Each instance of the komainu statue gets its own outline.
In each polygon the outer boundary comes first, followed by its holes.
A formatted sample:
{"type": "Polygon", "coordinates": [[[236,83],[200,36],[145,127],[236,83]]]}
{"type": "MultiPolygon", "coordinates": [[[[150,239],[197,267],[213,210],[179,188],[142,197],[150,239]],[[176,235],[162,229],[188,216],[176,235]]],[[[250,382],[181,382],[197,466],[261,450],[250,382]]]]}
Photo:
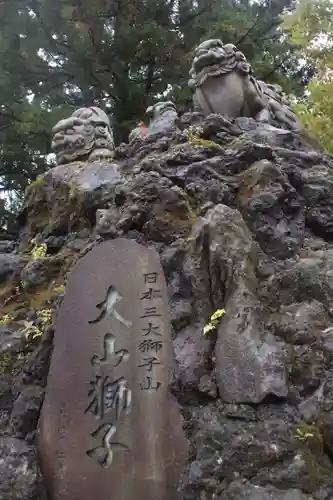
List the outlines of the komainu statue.
{"type": "Polygon", "coordinates": [[[159,102],[147,108],[146,114],[149,119],[148,136],[152,134],[156,134],[160,132],[167,132],[168,130],[177,129],[178,114],[175,105],[170,101],[165,101],[163,102],[159,102]]]}
{"type": "Polygon", "coordinates": [[[214,113],[222,114],[230,118],[236,118],[242,116],[251,117],[258,121],[270,123],[277,126],[295,131],[302,131],[302,125],[293,111],[279,86],[269,85],[262,81],[256,80],[252,73],[251,66],[247,61],[244,54],[233,44],[224,45],[220,39],[211,39],[200,44],[195,50],[195,54],[190,73],[189,85],[194,91],[193,99],[195,111],[201,111],[206,115],[214,113]]]}
{"type": "Polygon", "coordinates": [[[79,160],[84,161],[95,161],[112,158],[114,153],[114,143],[113,134],[108,117],[104,111],[97,107],[89,107],[76,110],[69,118],[60,121],[52,128],[53,137],[51,146],[52,150],[56,155],[57,163],[60,164],[68,163],[79,160]]]}

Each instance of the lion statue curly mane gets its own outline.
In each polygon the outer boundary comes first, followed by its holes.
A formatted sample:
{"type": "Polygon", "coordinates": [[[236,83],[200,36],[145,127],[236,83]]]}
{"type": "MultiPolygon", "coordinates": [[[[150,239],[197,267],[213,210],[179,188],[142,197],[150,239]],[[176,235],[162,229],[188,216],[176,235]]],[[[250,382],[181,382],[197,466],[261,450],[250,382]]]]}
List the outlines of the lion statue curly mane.
{"type": "Polygon", "coordinates": [[[112,157],[114,152],[114,143],[113,134],[108,117],[104,111],[97,107],[79,108],[68,118],[59,121],[52,129],[53,135],[51,146],[52,151],[56,154],[57,164],[69,163],[78,160],[94,161],[112,157]]]}
{"type": "Polygon", "coordinates": [[[190,73],[189,85],[194,91],[193,101],[195,110],[200,111],[207,115],[211,113],[218,113],[230,118],[236,118],[242,116],[251,117],[258,121],[266,122],[295,131],[302,131],[302,126],[296,115],[292,110],[290,104],[284,95],[281,88],[273,85],[269,85],[262,81],[256,80],[252,73],[251,65],[247,61],[245,55],[232,44],[223,44],[222,40],[216,39],[211,39],[200,44],[194,51],[194,57],[190,73]]]}

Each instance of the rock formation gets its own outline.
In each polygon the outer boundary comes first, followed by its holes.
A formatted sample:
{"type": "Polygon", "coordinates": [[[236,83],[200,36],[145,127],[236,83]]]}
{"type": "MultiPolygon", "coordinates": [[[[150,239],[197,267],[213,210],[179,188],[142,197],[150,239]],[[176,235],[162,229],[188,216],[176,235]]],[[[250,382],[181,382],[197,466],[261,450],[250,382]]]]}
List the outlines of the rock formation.
{"type": "Polygon", "coordinates": [[[114,145],[113,134],[107,114],[99,108],[95,107],[77,109],[69,118],[61,120],[52,128],[53,136],[51,147],[56,156],[58,165],[68,163],[78,160],[98,161],[104,159],[113,157],[114,145]]]}
{"type": "MultiPolygon", "coordinates": [[[[218,79],[227,78],[225,90],[232,119],[218,114],[184,113],[176,123],[174,107],[167,105],[167,127],[159,125],[160,108],[154,110],[153,133],[135,148],[131,145],[115,148],[113,163],[85,161],[94,150],[95,136],[87,119],[71,122],[82,138],[80,149],[73,144],[59,147],[59,162],[78,161],[56,166],[29,186],[19,220],[21,228],[18,244],[0,242],[0,295],[2,315],[0,329],[0,500],[45,500],[43,480],[36,456],[35,435],[48,373],[56,313],[63,296],[67,273],[78,259],[103,238],[126,237],[158,250],[167,282],[175,363],[170,389],[182,407],[186,433],[191,445],[191,454],[178,486],[179,500],[332,500],[333,492],[333,158],[312,145],[281,117],[268,102],[269,90],[257,95],[259,106],[253,109],[252,90],[242,84],[247,81],[264,88],[262,83],[253,83],[247,61],[233,46],[220,46],[220,41],[201,46],[194,65],[196,74],[204,77],[205,69],[219,61],[216,54],[229,55],[226,70],[216,64],[216,104],[221,104],[218,79]],[[204,335],[204,329],[214,311],[226,310],[215,329],[204,335]],[[255,117],[240,116],[244,103],[255,117]],[[230,93],[230,84],[249,93],[230,93]]],[[[60,128],[65,134],[65,122],[60,128]]]]}
{"type": "Polygon", "coordinates": [[[190,73],[189,86],[194,89],[194,102],[195,110],[201,111],[206,115],[213,113],[220,113],[229,118],[246,117],[251,117],[259,121],[271,122],[285,128],[298,131],[302,128],[301,124],[281,90],[278,86],[269,85],[262,81],[256,80],[252,73],[251,66],[247,61],[244,54],[231,44],[223,45],[222,40],[212,39],[201,43],[196,49],[190,73]]]}

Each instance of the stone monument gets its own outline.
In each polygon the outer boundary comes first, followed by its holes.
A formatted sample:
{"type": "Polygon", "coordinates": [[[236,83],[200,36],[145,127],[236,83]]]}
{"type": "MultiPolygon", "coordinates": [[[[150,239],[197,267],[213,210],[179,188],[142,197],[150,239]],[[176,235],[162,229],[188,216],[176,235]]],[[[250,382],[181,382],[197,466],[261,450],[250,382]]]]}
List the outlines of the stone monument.
{"type": "Polygon", "coordinates": [[[195,111],[200,111],[207,115],[211,113],[221,114],[229,118],[246,117],[251,117],[258,121],[270,123],[276,126],[296,131],[302,130],[302,125],[282,92],[281,87],[269,85],[262,81],[256,80],[252,73],[251,65],[247,61],[245,55],[232,44],[224,44],[220,39],[211,39],[202,43],[196,48],[190,74],[189,86],[194,90],[193,100],[195,111]]]}
{"type": "Polygon", "coordinates": [[[52,151],[56,154],[57,164],[70,163],[77,160],[90,161],[95,161],[112,158],[114,154],[114,143],[113,134],[108,117],[104,111],[97,107],[79,108],[68,118],[59,121],[52,129],[53,135],[51,146],[52,151]]]}
{"type": "Polygon", "coordinates": [[[169,326],[168,307],[165,281],[157,252],[153,249],[148,249],[131,240],[118,239],[98,244],[79,261],[71,272],[62,305],[59,311],[45,399],[42,409],[37,440],[42,468],[51,500],[146,500],[173,500],[177,498],[177,484],[187,457],[187,441],[184,436],[179,408],[167,388],[172,369],[172,344],[169,326]]]}

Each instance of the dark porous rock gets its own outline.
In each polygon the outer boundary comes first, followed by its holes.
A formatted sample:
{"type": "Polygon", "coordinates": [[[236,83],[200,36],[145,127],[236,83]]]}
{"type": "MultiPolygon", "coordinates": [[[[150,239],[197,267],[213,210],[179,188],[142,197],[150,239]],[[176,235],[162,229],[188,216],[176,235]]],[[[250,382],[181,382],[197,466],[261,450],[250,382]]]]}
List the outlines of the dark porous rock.
{"type": "Polygon", "coordinates": [[[66,236],[72,231],[78,231],[84,228],[91,228],[95,223],[95,215],[96,209],[105,207],[113,197],[114,188],[121,183],[122,179],[119,165],[112,163],[104,163],[95,162],[91,163],[78,161],[73,163],[58,166],[49,170],[28,187],[22,213],[29,213],[20,244],[20,248],[24,248],[33,234],[40,233],[46,236],[66,236]]]}
{"type": "Polygon", "coordinates": [[[330,359],[323,352],[319,346],[313,345],[309,346],[305,345],[296,345],[293,349],[293,354],[289,374],[291,383],[297,388],[298,393],[302,396],[307,396],[311,394],[318,388],[325,378],[326,371],[330,363],[330,359]]]}
{"type": "Polygon", "coordinates": [[[27,434],[31,433],[36,429],[40,411],[44,396],[44,390],[39,386],[30,385],[23,388],[22,391],[14,403],[10,418],[10,425],[14,435],[17,437],[25,438],[27,434]]]}
{"type": "Polygon", "coordinates": [[[280,340],[266,334],[263,327],[259,301],[256,295],[257,280],[254,272],[257,259],[257,247],[239,212],[223,205],[218,205],[197,220],[190,238],[176,242],[163,252],[162,259],[169,287],[170,304],[175,315],[173,325],[177,333],[174,341],[175,353],[179,368],[179,374],[181,387],[202,392],[203,387],[209,387],[210,394],[216,378],[222,400],[230,402],[258,402],[270,394],[283,398],[287,396],[287,371],[288,347],[280,340]],[[210,335],[203,336],[203,328],[215,310],[225,308],[226,312],[221,321],[218,330],[210,335]],[[207,376],[211,377],[211,384],[207,384],[207,376]],[[215,364],[214,375],[211,369],[215,364]],[[203,376],[205,382],[200,381],[203,376]]]}
{"type": "Polygon", "coordinates": [[[42,480],[37,461],[37,455],[35,447],[27,445],[24,441],[13,438],[0,438],[0,500],[36,500],[42,497],[42,480]]]}
{"type": "Polygon", "coordinates": [[[16,245],[15,241],[7,240],[0,240],[0,254],[5,253],[9,253],[13,251],[16,245]]]}
{"type": "Polygon", "coordinates": [[[290,344],[309,344],[316,340],[320,340],[322,334],[331,322],[331,318],[323,304],[316,300],[313,300],[304,302],[287,305],[283,305],[273,320],[274,328],[276,335],[280,336],[290,344]]]}
{"type": "Polygon", "coordinates": [[[333,236],[333,172],[332,167],[322,164],[316,165],[308,169],[299,171],[295,177],[295,182],[306,201],[308,208],[306,216],[307,225],[311,228],[314,234],[332,240],[333,236]]]}
{"type": "Polygon", "coordinates": [[[317,406],[319,407],[317,411],[317,420],[319,428],[323,437],[323,441],[326,449],[331,458],[333,455],[333,417],[332,419],[333,411],[333,378],[331,372],[322,385],[320,397],[317,406]]]}
{"type": "Polygon", "coordinates": [[[0,284],[4,283],[7,280],[15,274],[18,270],[20,266],[21,258],[19,255],[15,254],[4,253],[0,253],[0,284]]]}
{"type": "Polygon", "coordinates": [[[313,500],[313,497],[305,494],[299,489],[278,489],[268,485],[264,487],[262,486],[254,485],[245,480],[236,480],[229,485],[229,487],[215,500],[313,500]]]}
{"type": "Polygon", "coordinates": [[[6,433],[7,427],[9,423],[9,418],[13,403],[13,397],[11,388],[12,380],[11,376],[0,371],[0,436],[6,433]]]}
{"type": "Polygon", "coordinates": [[[236,137],[241,135],[242,131],[236,122],[234,122],[221,115],[217,114],[209,114],[205,119],[203,125],[203,136],[209,139],[216,138],[222,139],[228,137],[236,137]]]}
{"type": "Polygon", "coordinates": [[[13,386],[13,389],[16,399],[26,386],[33,385],[45,387],[48,373],[53,344],[53,328],[49,326],[45,330],[41,341],[36,349],[28,355],[26,362],[18,375],[15,379],[15,382],[13,386]]]}
{"type": "Polygon", "coordinates": [[[267,253],[277,258],[284,259],[294,255],[302,245],[304,237],[305,216],[304,211],[304,203],[281,170],[278,166],[266,160],[262,160],[253,165],[242,174],[242,180],[237,195],[237,203],[246,223],[255,235],[263,250],[267,253]]]}
{"type": "Polygon", "coordinates": [[[216,498],[226,484],[240,477],[249,479],[257,474],[259,470],[280,463],[282,468],[284,460],[288,457],[296,457],[300,446],[294,436],[295,430],[294,426],[283,421],[249,422],[244,423],[233,420],[214,420],[210,422],[204,420],[195,431],[192,437],[192,443],[196,453],[194,460],[188,465],[183,476],[181,489],[183,496],[187,500],[195,500],[206,492],[208,498],[216,498]]]}
{"type": "Polygon", "coordinates": [[[0,325],[0,356],[5,353],[11,351],[12,353],[19,352],[22,347],[23,333],[19,330],[15,330],[10,328],[5,325],[0,325]]]}
{"type": "Polygon", "coordinates": [[[75,232],[70,233],[66,238],[64,244],[65,242],[65,248],[70,250],[71,251],[79,252],[83,250],[93,239],[91,233],[91,231],[87,229],[82,229],[81,231],[75,232]]]}
{"type": "MultiPolygon", "coordinates": [[[[201,415],[193,427],[191,440],[194,453],[192,460],[184,472],[180,489],[183,499],[194,500],[201,498],[230,498],[225,494],[230,492],[246,495],[244,499],[257,491],[263,494],[282,492],[286,495],[309,493],[304,498],[313,499],[312,494],[318,490],[329,488],[332,481],[333,466],[324,451],[322,437],[316,426],[292,423],[287,419],[270,419],[256,422],[225,419],[220,415],[210,415],[210,420],[201,415]]],[[[274,500],[279,497],[271,496],[274,500]]]]}
{"type": "Polygon", "coordinates": [[[199,112],[192,112],[194,113],[184,112],[179,118],[179,128],[183,130],[184,129],[189,127],[190,126],[200,126],[204,123],[205,118],[203,114],[199,112]]]}
{"type": "Polygon", "coordinates": [[[101,209],[97,210],[96,215],[96,234],[101,235],[107,235],[110,237],[118,237],[122,232],[117,230],[116,225],[120,217],[119,211],[115,208],[113,209],[101,209]]]}
{"type": "Polygon", "coordinates": [[[47,250],[48,254],[55,254],[60,251],[64,244],[66,240],[66,236],[53,236],[51,235],[44,240],[44,242],[47,246],[47,250]]]}
{"type": "Polygon", "coordinates": [[[312,298],[324,304],[328,311],[332,308],[333,290],[333,250],[324,251],[319,250],[296,260],[290,259],[282,269],[269,278],[262,288],[261,292],[265,298],[274,309],[278,310],[280,305],[288,305],[297,302],[304,302],[312,298]]]}
{"type": "Polygon", "coordinates": [[[43,285],[48,283],[59,275],[63,264],[63,259],[56,257],[46,257],[32,260],[22,269],[21,274],[21,280],[24,288],[29,289],[43,285]]]}
{"type": "Polygon", "coordinates": [[[177,238],[187,234],[191,231],[193,214],[183,191],[169,180],[154,171],[146,174],[140,173],[132,179],[124,183],[120,189],[116,191],[115,200],[115,206],[107,210],[106,209],[98,211],[98,217],[96,234],[107,235],[114,237],[123,235],[131,230],[139,230],[145,235],[146,239],[158,242],[170,243],[177,238]]]}
{"type": "MultiPolygon", "coordinates": [[[[256,263],[256,246],[239,212],[218,204],[214,209],[210,210],[194,230],[195,237],[202,246],[202,251],[206,261],[208,278],[210,282],[211,295],[215,299],[212,305],[216,309],[224,307],[226,312],[220,323],[215,350],[215,360],[216,377],[222,399],[229,402],[258,402],[270,393],[284,398],[287,394],[287,375],[285,366],[288,354],[288,350],[285,344],[265,335],[262,325],[259,302],[255,292],[257,285],[254,271],[256,263]]],[[[198,243],[195,248],[198,253],[198,243]]]]}
{"type": "Polygon", "coordinates": [[[228,181],[228,179],[223,180],[215,177],[210,173],[205,172],[206,167],[202,164],[202,172],[206,174],[204,179],[200,178],[200,169],[197,165],[195,169],[188,169],[186,176],[188,175],[188,182],[185,188],[185,192],[189,195],[190,199],[195,200],[195,205],[205,204],[210,201],[213,204],[220,204],[234,205],[235,191],[235,187],[231,184],[233,180],[228,181]],[[191,183],[191,176],[193,180],[191,183]]]}

